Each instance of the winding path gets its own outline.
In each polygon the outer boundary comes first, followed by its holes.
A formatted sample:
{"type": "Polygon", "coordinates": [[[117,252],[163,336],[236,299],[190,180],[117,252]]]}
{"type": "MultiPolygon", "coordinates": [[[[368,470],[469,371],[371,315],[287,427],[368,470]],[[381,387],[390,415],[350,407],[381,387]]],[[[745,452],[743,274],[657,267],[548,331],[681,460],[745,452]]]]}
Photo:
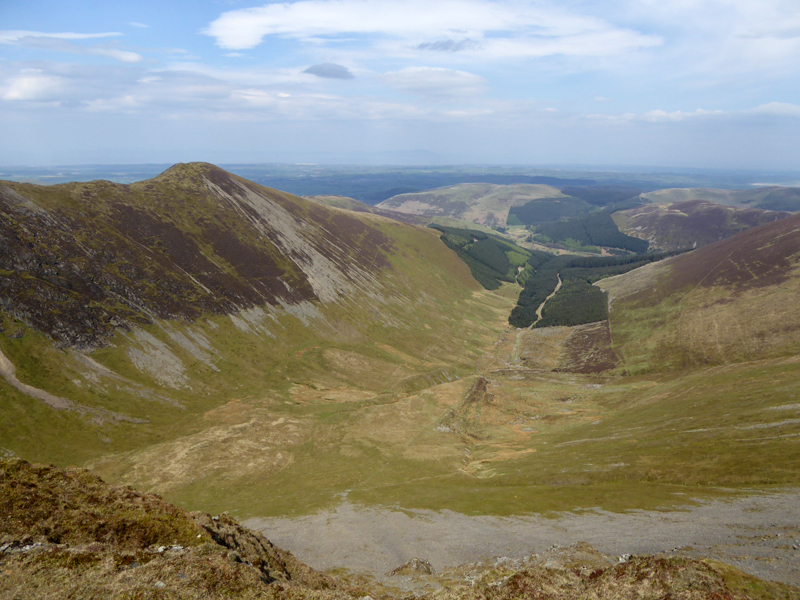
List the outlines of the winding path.
{"type": "Polygon", "coordinates": [[[542,318],[542,312],[545,305],[560,289],[562,286],[562,281],[560,277],[560,273],[557,273],[557,284],[553,292],[541,303],[537,309],[536,313],[537,317],[536,321],[529,327],[529,329],[533,328],[542,318]]]}

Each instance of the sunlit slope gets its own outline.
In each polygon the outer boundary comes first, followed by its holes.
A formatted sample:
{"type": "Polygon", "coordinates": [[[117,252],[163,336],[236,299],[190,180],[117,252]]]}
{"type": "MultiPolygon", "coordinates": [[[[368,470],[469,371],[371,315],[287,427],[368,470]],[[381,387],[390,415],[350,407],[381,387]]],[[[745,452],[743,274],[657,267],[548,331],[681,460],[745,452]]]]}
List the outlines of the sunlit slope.
{"type": "Polygon", "coordinates": [[[691,200],[672,204],[650,204],[627,210],[614,213],[612,217],[620,230],[627,235],[646,240],[650,243],[650,248],[670,250],[699,247],[725,239],[749,228],[781,219],[790,215],[786,212],[745,208],[738,209],[704,200],[691,200]]]}
{"type": "Polygon", "coordinates": [[[339,208],[355,212],[375,214],[406,223],[424,226],[428,224],[430,220],[423,217],[396,211],[381,209],[348,197],[328,195],[318,195],[303,197],[309,200],[327,206],[339,208]]]}
{"type": "Polygon", "coordinates": [[[377,205],[378,208],[416,215],[430,219],[436,217],[445,217],[472,222],[483,225],[506,225],[509,209],[513,206],[521,206],[532,200],[540,198],[569,198],[556,188],[548,185],[523,184],[507,185],[499,185],[483,183],[473,183],[445,187],[423,192],[403,194],[388,199],[377,205]]]}
{"type": "Polygon", "coordinates": [[[598,283],[609,294],[611,328],[614,346],[629,373],[693,368],[795,355],[800,351],[800,274],[797,267],[800,256],[800,215],[748,230],[728,239],[660,263],[656,263],[622,276],[604,280],[598,283]]]}
{"type": "Polygon", "coordinates": [[[465,320],[480,323],[495,309],[472,298],[480,288],[465,265],[440,242],[437,232],[374,216],[329,208],[254,184],[207,164],[177,165],[157,178],[128,186],[99,182],[43,187],[5,182],[0,186],[2,302],[0,348],[5,358],[0,386],[0,452],[64,464],[80,463],[104,454],[128,451],[203,431],[231,418],[214,410],[239,400],[293,404],[303,389],[325,391],[348,402],[454,380],[469,371],[490,333],[484,328],[464,327],[465,320]]]}

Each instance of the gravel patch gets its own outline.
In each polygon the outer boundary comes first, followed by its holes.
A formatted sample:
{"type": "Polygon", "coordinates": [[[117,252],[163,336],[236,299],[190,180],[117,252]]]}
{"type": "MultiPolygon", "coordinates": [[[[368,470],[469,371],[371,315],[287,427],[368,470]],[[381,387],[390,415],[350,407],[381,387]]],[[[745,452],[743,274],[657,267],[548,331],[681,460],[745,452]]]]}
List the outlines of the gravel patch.
{"type": "Polygon", "coordinates": [[[339,568],[385,580],[385,573],[417,557],[428,560],[437,571],[463,564],[496,560],[499,556],[517,559],[583,541],[605,554],[614,556],[662,553],[720,560],[761,578],[800,586],[800,488],[723,500],[705,501],[681,510],[609,512],[598,509],[561,513],[552,518],[540,516],[495,517],[491,516],[469,516],[449,511],[403,511],[392,508],[363,507],[344,501],[335,508],[298,518],[254,518],[244,523],[248,527],[262,531],[275,545],[291,551],[302,561],[319,570],[339,568]]]}

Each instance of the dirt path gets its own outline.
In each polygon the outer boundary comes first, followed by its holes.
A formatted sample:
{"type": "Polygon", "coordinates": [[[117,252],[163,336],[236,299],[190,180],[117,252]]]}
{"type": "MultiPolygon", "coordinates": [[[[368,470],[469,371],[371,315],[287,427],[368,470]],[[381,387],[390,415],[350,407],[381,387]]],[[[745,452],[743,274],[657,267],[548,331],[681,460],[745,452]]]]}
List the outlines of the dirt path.
{"type": "Polygon", "coordinates": [[[485,516],[472,517],[448,511],[400,511],[395,509],[358,507],[345,501],[336,508],[305,517],[289,518],[251,519],[244,524],[262,531],[276,545],[292,551],[301,560],[318,569],[344,568],[352,572],[369,574],[386,581],[383,574],[415,557],[429,560],[437,571],[462,564],[496,559],[502,556],[517,560],[544,552],[556,545],[563,547],[584,540],[603,553],[613,556],[660,553],[718,559],[764,579],[800,586],[800,490],[785,490],[780,492],[706,502],[680,510],[664,511],[630,511],[619,514],[599,510],[563,513],[553,518],[538,516],[497,517],[485,516]]]}
{"type": "Polygon", "coordinates": [[[560,272],[557,275],[558,280],[557,285],[552,293],[541,303],[536,312],[537,318],[531,326],[531,328],[537,324],[542,318],[542,312],[545,305],[560,289],[562,286],[562,281],[560,277],[560,272]]]}

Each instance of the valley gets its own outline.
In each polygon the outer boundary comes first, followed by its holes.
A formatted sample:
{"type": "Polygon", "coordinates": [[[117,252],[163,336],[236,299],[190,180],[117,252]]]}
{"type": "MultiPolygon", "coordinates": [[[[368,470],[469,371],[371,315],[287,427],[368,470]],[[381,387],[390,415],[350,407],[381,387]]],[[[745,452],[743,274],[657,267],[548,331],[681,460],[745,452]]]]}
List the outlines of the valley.
{"type": "Polygon", "coordinates": [[[0,307],[0,453],[33,461],[85,467],[109,482],[156,494],[187,510],[226,513],[266,532],[280,532],[280,545],[323,561],[312,567],[387,570],[419,544],[437,555],[422,557],[448,567],[510,551],[516,561],[553,543],[565,545],[587,540],[604,553],[664,552],[690,545],[680,556],[714,556],[759,576],[798,586],[797,553],[774,544],[762,560],[757,546],[733,539],[746,533],[748,505],[767,516],[752,523],[759,536],[800,536],[791,526],[800,478],[800,312],[800,219],[787,213],[684,254],[603,257],[604,272],[587,273],[598,257],[557,257],[480,232],[421,226],[413,219],[337,197],[305,199],[254,184],[211,165],[192,162],[130,186],[101,182],[42,187],[5,181],[0,188],[2,303],[0,307]],[[544,319],[574,280],[603,298],[604,319],[576,325],[514,327],[508,321],[522,294],[521,273],[533,278],[546,263],[555,289],[539,290],[529,311],[544,319]],[[310,548],[312,532],[324,526],[333,539],[338,526],[376,528],[382,520],[412,521],[381,546],[365,533],[342,545],[335,565],[325,545],[310,548]],[[718,514],[692,543],[691,516],[647,538],[660,516],[718,514]],[[644,541],[627,549],[619,542],[618,530],[639,527],[644,541]],[[475,276],[475,261],[498,266],[488,284],[475,276]],[[380,562],[353,558],[358,548],[388,558],[380,562]],[[498,537],[475,547],[485,530],[498,537]],[[452,527],[462,532],[434,544],[452,527]],[[735,533],[715,537],[720,527],[735,533]]]}

